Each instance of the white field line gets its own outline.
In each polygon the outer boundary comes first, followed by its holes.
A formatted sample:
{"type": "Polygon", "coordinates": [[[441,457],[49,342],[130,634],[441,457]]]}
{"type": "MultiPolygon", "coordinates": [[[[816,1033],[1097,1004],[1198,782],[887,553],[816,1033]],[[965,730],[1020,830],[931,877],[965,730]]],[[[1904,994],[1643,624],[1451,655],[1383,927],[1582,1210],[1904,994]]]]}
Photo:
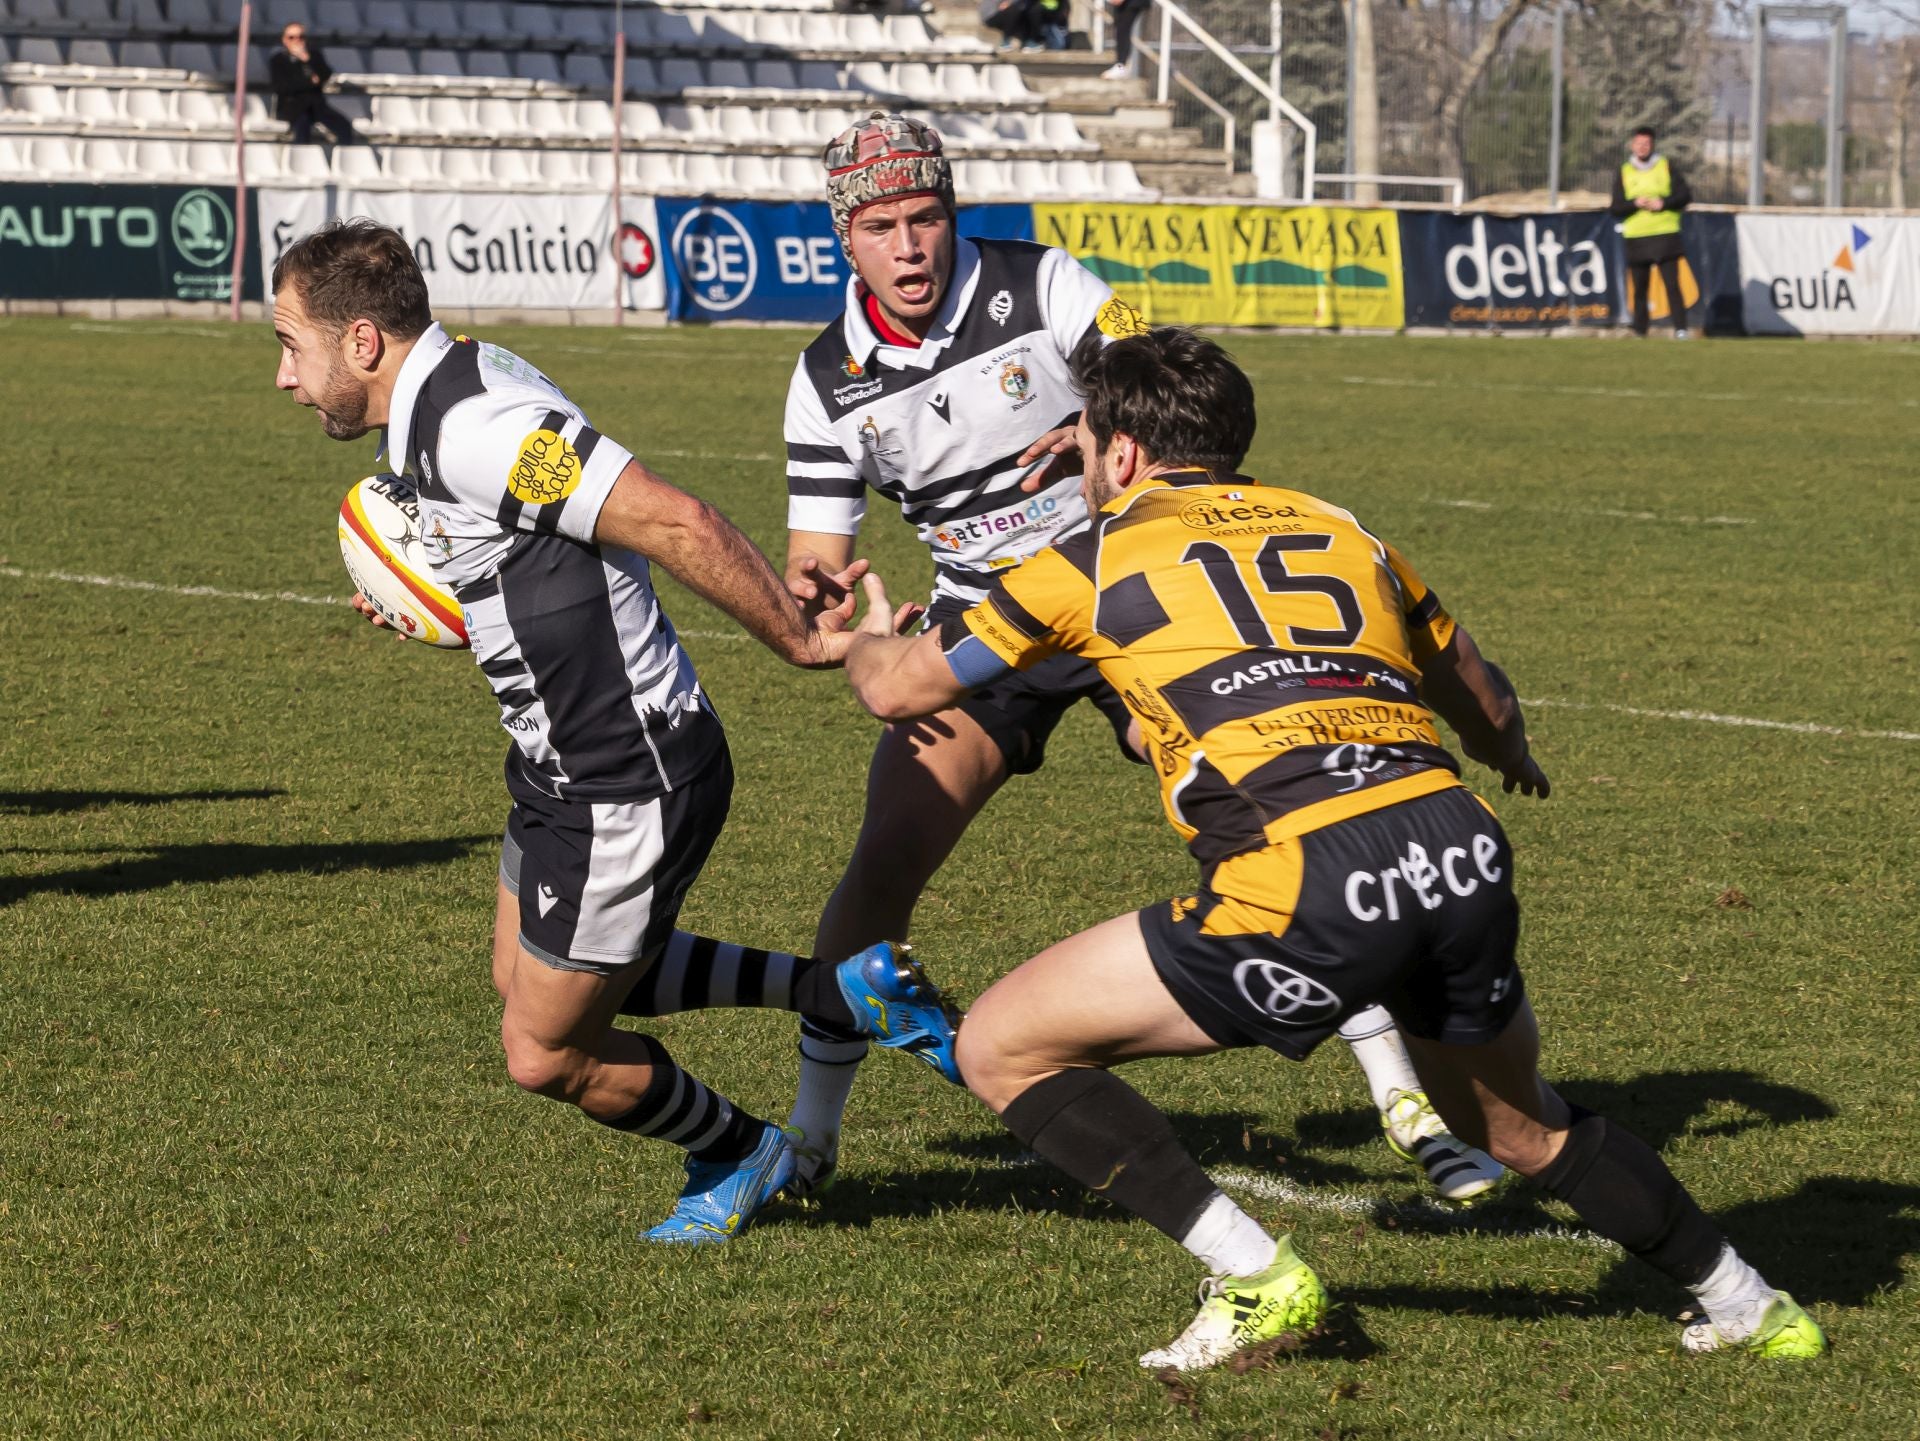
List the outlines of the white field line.
{"type": "Polygon", "coordinates": [[[1615,1243],[1588,1231],[1558,1226],[1532,1227],[1502,1226],[1494,1216],[1451,1208],[1436,1201],[1395,1203],[1353,1192],[1310,1190],[1283,1178],[1230,1168],[1209,1173],[1222,1190],[1235,1190],[1270,1202],[1297,1208],[1379,1221],[1395,1217],[1428,1226],[1439,1225],[1465,1232],[1495,1232],[1504,1236],[1560,1241],[1617,1252],[1615,1243]]]}
{"type": "MultiPolygon", "coordinates": [[[[1920,733],[1896,730],[1854,730],[1811,722],[1788,722],[1687,709],[1671,710],[1542,698],[1523,700],[1524,706],[1605,712],[1643,718],[1683,721],[1844,738],[1920,742],[1920,733]]],[[[31,581],[50,581],[189,597],[266,602],[279,601],[311,605],[344,605],[344,598],[306,595],[292,592],[262,592],[221,589],[207,586],[179,586],[130,578],[59,571],[33,571],[9,564],[0,564],[0,576],[31,581]]],[[[751,639],[744,632],[680,629],[678,634],[691,639],[731,642],[751,639]]]]}
{"type": "Polygon", "coordinates": [[[1659,709],[1553,699],[1526,699],[1521,704],[1530,707],[1596,711],[1646,718],[1682,721],[1838,737],[1909,742],[1920,742],[1920,732],[1893,730],[1852,730],[1811,722],[1787,722],[1687,709],[1659,709]]]}
{"type": "Polygon", "coordinates": [[[644,461],[648,456],[742,462],[775,462],[782,458],[766,452],[715,452],[703,450],[648,448],[640,459],[644,461]]]}
{"type": "Polygon", "coordinates": [[[1756,524],[1754,519],[1726,515],[1698,516],[1659,513],[1651,511],[1553,505],[1505,504],[1472,499],[1428,496],[1418,498],[1428,504],[1483,512],[1511,509],[1551,512],[1557,514],[1583,515],[1622,520],[1668,524],[1723,526],[1742,526],[1756,524]]]}
{"type": "MultiPolygon", "coordinates": [[[[346,598],[308,595],[292,592],[262,592],[224,589],[207,586],[179,586],[130,578],[56,571],[31,571],[12,565],[0,565],[0,576],[32,581],[50,581],[189,597],[256,602],[282,602],[321,606],[346,606],[346,598]]],[[[741,641],[751,639],[745,633],[734,631],[718,632],[680,629],[677,634],[688,638],[719,641],[741,641]]]]}
{"type": "Polygon", "coordinates": [[[1848,407],[1893,405],[1908,408],[1920,407],[1920,399],[1910,398],[1892,401],[1863,397],[1784,393],[1764,395],[1740,392],[1684,392],[1661,389],[1487,382],[1455,382],[1396,377],[1347,376],[1338,377],[1339,384],[1388,388],[1467,391],[1487,393],[1560,395],[1581,397],[1647,399],[1669,402],[1696,401],[1760,404],[1786,403],[1791,404],[1848,407]]]}

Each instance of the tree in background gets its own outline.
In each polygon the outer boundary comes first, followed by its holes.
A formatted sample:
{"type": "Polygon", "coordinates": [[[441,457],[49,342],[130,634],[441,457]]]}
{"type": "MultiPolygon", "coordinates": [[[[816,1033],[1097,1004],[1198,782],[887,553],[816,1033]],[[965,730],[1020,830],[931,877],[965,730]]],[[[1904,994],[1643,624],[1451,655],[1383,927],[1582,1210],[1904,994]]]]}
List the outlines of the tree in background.
{"type": "Polygon", "coordinates": [[[1576,156],[1570,169],[1611,171],[1619,162],[1627,138],[1638,126],[1649,125],[1658,131],[1660,149],[1688,169],[1697,167],[1712,106],[1704,82],[1702,59],[1709,51],[1717,0],[1586,0],[1580,24],[1569,28],[1570,62],[1592,107],[1591,152],[1576,156]]]}

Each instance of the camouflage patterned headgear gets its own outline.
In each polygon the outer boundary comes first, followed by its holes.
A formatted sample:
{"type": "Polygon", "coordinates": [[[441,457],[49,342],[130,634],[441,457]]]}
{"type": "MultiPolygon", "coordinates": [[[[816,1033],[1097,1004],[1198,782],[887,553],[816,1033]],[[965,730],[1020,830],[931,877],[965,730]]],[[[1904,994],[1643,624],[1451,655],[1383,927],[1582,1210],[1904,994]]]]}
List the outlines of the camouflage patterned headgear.
{"type": "Polygon", "coordinates": [[[852,258],[849,235],[853,215],[864,206],[921,194],[935,195],[951,212],[956,208],[951,164],[944,155],[941,136],[929,126],[897,113],[875,110],[830,141],[823,156],[827,170],[827,193],[835,231],[849,262],[852,258]]]}

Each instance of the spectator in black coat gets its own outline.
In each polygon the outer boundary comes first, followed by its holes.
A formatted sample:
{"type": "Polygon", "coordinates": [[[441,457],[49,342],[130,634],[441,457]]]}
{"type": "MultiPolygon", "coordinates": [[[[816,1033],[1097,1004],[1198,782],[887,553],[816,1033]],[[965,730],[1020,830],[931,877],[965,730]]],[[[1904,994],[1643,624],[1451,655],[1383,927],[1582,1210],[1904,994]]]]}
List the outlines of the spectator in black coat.
{"type": "Polygon", "coordinates": [[[312,143],[315,123],[325,127],[339,144],[350,145],[361,141],[349,118],[328,102],[324,91],[333,74],[318,45],[309,45],[303,24],[291,21],[281,31],[281,44],[269,57],[270,82],[276,98],[276,117],[287,123],[292,144],[312,143]]]}

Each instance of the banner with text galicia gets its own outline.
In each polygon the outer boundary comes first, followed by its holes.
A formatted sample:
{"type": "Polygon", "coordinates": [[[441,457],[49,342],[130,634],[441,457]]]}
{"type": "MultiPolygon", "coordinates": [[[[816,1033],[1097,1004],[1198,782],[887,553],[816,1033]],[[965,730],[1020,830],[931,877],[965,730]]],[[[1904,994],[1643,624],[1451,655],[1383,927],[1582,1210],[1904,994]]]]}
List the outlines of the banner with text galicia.
{"type": "Polygon", "coordinates": [[[1535,328],[1615,324],[1624,314],[1623,252],[1612,215],[1601,211],[1514,217],[1436,212],[1403,212],[1399,215],[1400,249],[1405,261],[1406,324],[1416,327],[1535,328]]]}
{"type": "MultiPolygon", "coordinates": [[[[667,268],[667,308],[673,320],[826,322],[842,310],[849,271],[832,227],[830,208],[823,202],[781,203],[726,200],[661,200],[659,210],[667,268]]],[[[958,218],[959,235],[1003,239],[1033,239],[1031,208],[1024,205],[962,206],[958,218]]]]}
{"type": "Polygon", "coordinates": [[[1404,323],[1399,232],[1391,210],[1087,203],[1034,205],[1035,239],[1068,250],[1152,322],[1252,326],[1399,329],[1404,323]]]}
{"type": "Polygon", "coordinates": [[[421,193],[342,190],[262,191],[259,201],[262,286],[270,284],[271,267],[289,245],[332,217],[367,217],[396,228],[407,238],[421,267],[435,306],[519,309],[610,309],[615,294],[614,265],[618,262],[626,277],[626,308],[659,310],[666,304],[653,199],[623,196],[621,233],[615,239],[609,196],[588,194],[421,193]]]}
{"type": "MultiPolygon", "coordinates": [[[[230,301],[233,248],[237,231],[232,187],[47,184],[0,184],[0,299],[118,299],[230,301]]],[[[243,299],[259,299],[256,268],[249,263],[242,269],[243,299]]]]}
{"type": "Polygon", "coordinates": [[[1745,329],[1750,334],[1910,334],[1920,330],[1920,219],[1909,217],[1742,215],[1735,216],[1745,329]]]}

